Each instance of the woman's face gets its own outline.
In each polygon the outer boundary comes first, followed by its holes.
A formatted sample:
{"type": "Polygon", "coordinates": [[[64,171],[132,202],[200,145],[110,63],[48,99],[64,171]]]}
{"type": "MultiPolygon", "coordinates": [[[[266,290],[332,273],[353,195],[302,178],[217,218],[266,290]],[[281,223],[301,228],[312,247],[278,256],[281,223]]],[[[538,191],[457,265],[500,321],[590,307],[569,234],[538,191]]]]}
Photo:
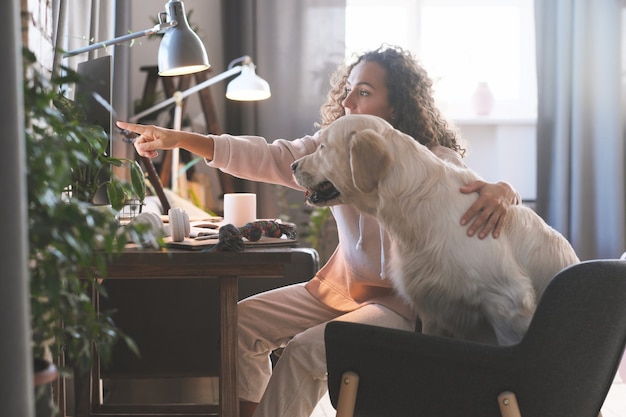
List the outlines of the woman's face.
{"type": "Polygon", "coordinates": [[[354,66],[350,73],[346,83],[346,90],[347,96],[342,102],[346,114],[366,114],[378,116],[390,122],[391,122],[393,114],[393,110],[388,101],[388,92],[385,82],[385,71],[377,62],[363,61],[354,66]]]}

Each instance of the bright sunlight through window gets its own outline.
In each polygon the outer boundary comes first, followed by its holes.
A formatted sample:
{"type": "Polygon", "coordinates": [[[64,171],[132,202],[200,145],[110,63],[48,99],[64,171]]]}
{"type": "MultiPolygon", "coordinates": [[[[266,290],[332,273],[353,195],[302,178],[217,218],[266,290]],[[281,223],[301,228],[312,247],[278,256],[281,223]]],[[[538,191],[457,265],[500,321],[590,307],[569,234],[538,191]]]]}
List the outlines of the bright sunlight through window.
{"type": "Polygon", "coordinates": [[[472,103],[472,96],[479,82],[487,82],[494,98],[494,106],[489,116],[499,118],[534,118],[536,114],[536,93],[533,0],[389,0],[382,2],[375,0],[347,0],[346,23],[346,57],[350,58],[355,53],[376,48],[384,43],[402,46],[411,50],[428,71],[435,84],[435,94],[441,108],[452,118],[471,118],[476,116],[472,103]]]}

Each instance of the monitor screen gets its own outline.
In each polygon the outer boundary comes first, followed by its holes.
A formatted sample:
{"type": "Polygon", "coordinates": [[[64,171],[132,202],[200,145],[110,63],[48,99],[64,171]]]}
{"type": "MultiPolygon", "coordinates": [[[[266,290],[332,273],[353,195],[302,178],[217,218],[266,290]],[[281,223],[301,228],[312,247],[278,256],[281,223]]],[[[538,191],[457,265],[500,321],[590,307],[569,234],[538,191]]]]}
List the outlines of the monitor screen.
{"type": "MultiPolygon", "coordinates": [[[[80,80],[75,87],[75,91],[74,100],[81,103],[83,107],[87,123],[101,126],[111,138],[112,124],[113,122],[111,113],[95,99],[93,93],[96,93],[109,103],[111,103],[112,93],[112,68],[111,56],[108,55],[79,63],[77,67],[77,72],[80,76],[80,80]]],[[[98,192],[94,198],[93,204],[109,204],[104,186],[98,192]]],[[[110,171],[102,173],[101,181],[107,181],[112,173],[110,171]]],[[[110,140],[106,151],[110,155],[112,151],[110,140]]]]}

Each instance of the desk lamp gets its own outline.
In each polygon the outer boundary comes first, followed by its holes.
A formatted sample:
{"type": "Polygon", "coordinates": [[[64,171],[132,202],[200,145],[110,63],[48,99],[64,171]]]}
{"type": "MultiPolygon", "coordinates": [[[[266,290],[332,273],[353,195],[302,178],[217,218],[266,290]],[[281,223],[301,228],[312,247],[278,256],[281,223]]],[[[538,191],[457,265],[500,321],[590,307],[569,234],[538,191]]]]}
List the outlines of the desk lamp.
{"type": "Polygon", "coordinates": [[[164,33],[160,44],[158,54],[158,60],[159,76],[173,76],[193,73],[208,69],[210,66],[206,51],[199,37],[189,26],[185,13],[183,1],[177,0],[170,0],[165,4],[166,10],[158,14],[159,23],[152,28],[111,39],[106,41],[95,43],[85,47],[72,50],[64,53],[63,57],[69,57],[150,35],[160,33],[164,33]]]}

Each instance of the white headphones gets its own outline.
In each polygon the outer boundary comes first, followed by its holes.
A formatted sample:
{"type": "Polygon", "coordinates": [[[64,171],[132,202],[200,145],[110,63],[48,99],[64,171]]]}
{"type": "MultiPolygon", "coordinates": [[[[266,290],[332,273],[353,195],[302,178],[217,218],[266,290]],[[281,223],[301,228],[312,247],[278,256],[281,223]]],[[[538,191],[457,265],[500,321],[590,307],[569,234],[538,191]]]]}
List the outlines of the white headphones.
{"type": "Polygon", "coordinates": [[[190,236],[190,223],[188,214],[184,210],[180,208],[171,208],[168,212],[169,222],[171,235],[173,242],[180,242],[184,241],[184,238],[190,236]]]}
{"type": "Polygon", "coordinates": [[[147,234],[139,236],[135,236],[129,235],[129,240],[134,239],[138,239],[141,241],[135,242],[144,247],[152,247],[156,249],[159,249],[159,243],[154,239],[157,237],[161,237],[165,235],[164,225],[160,215],[150,212],[142,212],[132,219],[131,223],[141,223],[146,224],[149,226],[151,234],[147,234]]]}
{"type": "Polygon", "coordinates": [[[132,221],[137,222],[145,223],[149,225],[151,230],[156,234],[161,234],[163,230],[163,222],[160,217],[160,216],[152,212],[142,212],[136,216],[132,221]]]}

